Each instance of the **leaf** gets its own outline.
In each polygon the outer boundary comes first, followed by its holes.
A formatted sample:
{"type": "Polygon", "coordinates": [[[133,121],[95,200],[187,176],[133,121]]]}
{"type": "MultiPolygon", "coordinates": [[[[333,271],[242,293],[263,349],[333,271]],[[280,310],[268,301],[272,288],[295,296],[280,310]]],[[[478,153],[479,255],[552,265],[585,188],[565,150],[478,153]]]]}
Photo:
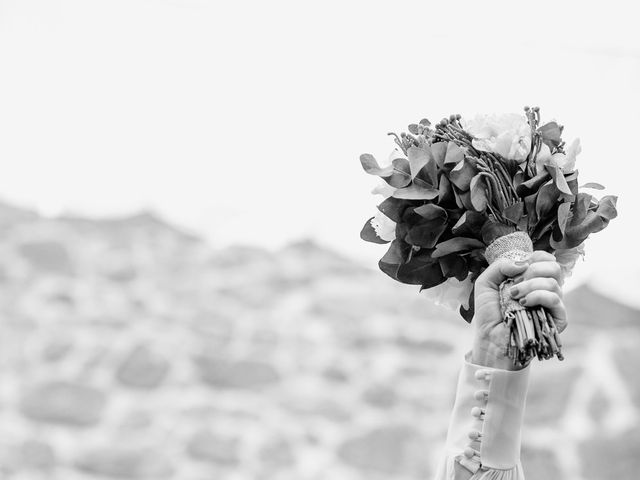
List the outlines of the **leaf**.
{"type": "Polygon", "coordinates": [[[571,208],[572,203],[568,202],[563,202],[558,208],[557,216],[558,222],[558,227],[560,232],[564,237],[566,226],[570,218],[571,208]]]}
{"type": "Polygon", "coordinates": [[[371,224],[371,220],[375,217],[371,217],[365,224],[362,229],[360,233],[360,238],[368,242],[379,244],[385,244],[390,242],[379,238],[375,231],[371,224]]]}
{"type": "Polygon", "coordinates": [[[433,204],[425,204],[414,209],[414,212],[419,215],[423,218],[427,220],[438,220],[444,222],[446,222],[448,218],[448,215],[445,209],[437,205],[433,204]]]}
{"type": "Polygon", "coordinates": [[[486,222],[481,229],[482,239],[485,245],[490,245],[495,239],[517,231],[514,227],[506,225],[491,220],[486,222]]]}
{"type": "Polygon", "coordinates": [[[424,188],[437,188],[438,184],[438,179],[437,168],[436,164],[435,159],[431,158],[422,168],[416,175],[413,180],[414,183],[424,188]]]}
{"type": "Polygon", "coordinates": [[[579,187],[582,188],[588,188],[598,190],[604,190],[605,188],[604,186],[598,183],[593,182],[589,182],[579,187]]]}
{"type": "Polygon", "coordinates": [[[449,175],[449,178],[452,183],[462,191],[466,191],[469,190],[471,180],[477,173],[477,171],[466,158],[464,161],[458,163],[451,171],[449,175]]]}
{"type": "Polygon", "coordinates": [[[475,235],[476,237],[480,237],[480,231],[483,224],[487,221],[487,217],[479,213],[472,210],[467,210],[462,215],[456,224],[452,228],[452,233],[455,235],[475,235]]]}
{"type": "Polygon", "coordinates": [[[444,164],[447,147],[447,142],[436,142],[431,145],[431,151],[434,159],[438,167],[442,168],[444,164]]]}
{"type": "Polygon", "coordinates": [[[409,284],[434,286],[442,283],[445,279],[438,261],[434,261],[432,258],[424,256],[415,256],[408,262],[399,266],[397,273],[397,277],[399,281],[409,284]]]}
{"type": "Polygon", "coordinates": [[[546,183],[551,179],[551,174],[545,170],[528,180],[521,183],[516,183],[516,192],[519,197],[523,198],[534,193],[538,191],[541,186],[546,183]]]}
{"type": "Polygon", "coordinates": [[[456,195],[456,201],[459,207],[468,210],[473,211],[475,210],[471,202],[471,195],[469,190],[461,192],[454,188],[454,192],[456,195]]]}
{"type": "Polygon", "coordinates": [[[582,192],[577,195],[574,203],[573,212],[571,223],[572,227],[578,225],[582,223],[586,217],[589,209],[590,209],[591,203],[593,197],[589,194],[583,193],[582,192]]]}
{"type": "Polygon", "coordinates": [[[416,124],[410,124],[408,127],[409,132],[415,135],[418,135],[419,133],[418,125],[416,124]]]}
{"type": "Polygon", "coordinates": [[[438,190],[439,190],[438,199],[439,204],[446,206],[455,204],[455,198],[452,186],[446,175],[443,174],[440,176],[438,190]]]}
{"type": "Polygon", "coordinates": [[[396,188],[402,188],[408,185],[411,181],[410,165],[408,160],[403,158],[395,158],[392,162],[393,171],[389,177],[385,177],[384,180],[390,185],[396,188]]]}
{"type": "Polygon", "coordinates": [[[446,229],[447,225],[446,219],[435,219],[430,221],[426,221],[410,228],[407,234],[404,238],[408,244],[427,248],[433,248],[436,244],[439,238],[446,229]]]}
{"type": "Polygon", "coordinates": [[[616,206],[618,197],[609,195],[603,197],[599,202],[598,209],[597,207],[596,214],[602,218],[608,221],[617,217],[617,210],[616,206]]]}
{"type": "Polygon", "coordinates": [[[562,171],[559,167],[551,165],[545,165],[546,169],[550,174],[558,188],[562,192],[569,195],[573,194],[569,187],[564,175],[562,171]]]}
{"type": "Polygon", "coordinates": [[[447,145],[447,150],[445,159],[443,167],[446,169],[452,169],[462,161],[464,160],[465,150],[454,143],[455,142],[450,141],[447,145]]]}
{"type": "Polygon", "coordinates": [[[470,293],[468,305],[469,305],[469,308],[465,309],[462,304],[459,309],[460,314],[467,323],[471,323],[474,315],[475,309],[475,283],[470,293]]]}
{"type": "Polygon", "coordinates": [[[541,136],[544,143],[552,150],[555,148],[557,148],[561,141],[561,137],[562,129],[556,122],[552,121],[538,128],[538,132],[541,136]]]}
{"type": "Polygon", "coordinates": [[[395,198],[392,196],[385,199],[382,203],[377,206],[378,210],[392,220],[397,223],[401,222],[402,218],[402,214],[407,206],[407,202],[400,199],[395,198]]]}
{"type": "Polygon", "coordinates": [[[520,201],[505,208],[503,212],[503,216],[508,220],[512,222],[516,225],[519,223],[524,214],[524,202],[520,201]]]}
{"type": "Polygon", "coordinates": [[[432,200],[437,197],[439,193],[438,189],[432,188],[426,188],[412,183],[406,187],[397,189],[392,195],[394,198],[412,200],[432,200]]]}
{"type": "Polygon", "coordinates": [[[455,278],[460,281],[462,281],[467,277],[469,272],[465,258],[459,255],[453,254],[439,258],[440,267],[443,273],[446,278],[455,278]]]}
{"type": "Polygon", "coordinates": [[[486,182],[484,178],[481,174],[478,174],[473,177],[470,184],[471,199],[471,203],[477,212],[483,212],[486,208],[488,204],[488,196],[486,182]]]}
{"type": "Polygon", "coordinates": [[[399,239],[392,241],[387,251],[378,263],[380,269],[388,275],[397,280],[397,271],[400,264],[404,262],[411,248],[411,246],[399,239]]]}
{"type": "Polygon", "coordinates": [[[427,145],[422,145],[420,146],[412,146],[407,149],[407,155],[410,166],[411,177],[414,178],[427,163],[433,158],[430,147],[427,145]]]}
{"type": "Polygon", "coordinates": [[[432,254],[432,258],[439,258],[452,253],[484,247],[484,243],[474,238],[459,237],[455,237],[435,245],[436,249],[432,254]]]}
{"type": "Polygon", "coordinates": [[[362,154],[360,157],[360,161],[362,166],[366,173],[384,178],[390,176],[393,172],[394,167],[391,165],[381,168],[375,158],[370,154],[362,154]]]}
{"type": "Polygon", "coordinates": [[[539,219],[544,219],[552,209],[556,203],[560,195],[560,192],[554,183],[549,183],[541,187],[538,193],[536,201],[536,214],[539,219]]]}
{"type": "Polygon", "coordinates": [[[524,198],[525,209],[527,216],[527,220],[528,224],[533,225],[537,223],[538,219],[536,211],[536,206],[537,192],[529,195],[524,198]]]}

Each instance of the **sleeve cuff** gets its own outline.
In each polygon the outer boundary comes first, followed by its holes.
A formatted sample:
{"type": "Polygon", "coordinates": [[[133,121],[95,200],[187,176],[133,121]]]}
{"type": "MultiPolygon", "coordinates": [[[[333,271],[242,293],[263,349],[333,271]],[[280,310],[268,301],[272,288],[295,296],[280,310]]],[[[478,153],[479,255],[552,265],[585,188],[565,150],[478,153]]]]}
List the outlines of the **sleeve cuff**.
{"type": "Polygon", "coordinates": [[[529,366],[517,371],[511,371],[481,366],[470,362],[470,351],[465,357],[458,381],[456,397],[447,437],[447,450],[449,454],[456,457],[461,465],[474,473],[481,467],[502,470],[515,468],[520,459],[521,434],[530,368],[529,366]]]}

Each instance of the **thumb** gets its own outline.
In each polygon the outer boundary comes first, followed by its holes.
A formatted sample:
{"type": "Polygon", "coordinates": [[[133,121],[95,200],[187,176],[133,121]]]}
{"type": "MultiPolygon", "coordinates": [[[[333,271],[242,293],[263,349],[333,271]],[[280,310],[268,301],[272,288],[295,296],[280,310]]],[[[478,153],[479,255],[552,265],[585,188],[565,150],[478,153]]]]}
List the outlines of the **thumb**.
{"type": "Polygon", "coordinates": [[[488,286],[497,289],[502,282],[508,278],[513,277],[522,273],[528,268],[528,261],[526,260],[515,262],[508,259],[499,259],[489,265],[478,279],[478,281],[482,280],[488,286]]]}

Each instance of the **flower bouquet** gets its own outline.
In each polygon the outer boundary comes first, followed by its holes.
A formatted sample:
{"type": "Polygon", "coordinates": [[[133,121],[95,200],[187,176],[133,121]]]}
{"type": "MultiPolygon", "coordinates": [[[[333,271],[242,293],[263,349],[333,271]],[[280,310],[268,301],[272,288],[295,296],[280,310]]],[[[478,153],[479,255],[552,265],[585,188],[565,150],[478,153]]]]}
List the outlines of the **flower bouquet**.
{"type": "MultiPolygon", "coordinates": [[[[449,301],[467,322],[471,322],[474,311],[474,282],[488,264],[500,258],[522,259],[535,250],[544,250],[554,254],[566,273],[570,273],[578,257],[584,254],[584,242],[590,234],[604,229],[616,215],[616,197],[608,195],[598,199],[587,191],[604,189],[594,182],[578,187],[578,172],[575,168],[576,157],[580,152],[579,139],[567,146],[562,138],[563,127],[554,121],[541,124],[539,108],[525,107],[525,114],[481,115],[467,121],[459,115],[452,115],[433,126],[426,118],[399,135],[391,133],[397,145],[386,163],[381,166],[370,153],[359,156],[364,171],[385,180],[372,192],[384,196],[375,216],[367,220],[361,232],[361,238],[370,242],[390,245],[378,265],[383,272],[400,282],[417,285],[439,297],[458,297],[458,301],[449,301]]],[[[541,307],[528,308],[511,299],[508,293],[512,280],[506,280],[500,287],[501,309],[511,334],[506,353],[517,364],[526,364],[533,357],[562,359],[561,345],[553,317],[541,307]]]]}

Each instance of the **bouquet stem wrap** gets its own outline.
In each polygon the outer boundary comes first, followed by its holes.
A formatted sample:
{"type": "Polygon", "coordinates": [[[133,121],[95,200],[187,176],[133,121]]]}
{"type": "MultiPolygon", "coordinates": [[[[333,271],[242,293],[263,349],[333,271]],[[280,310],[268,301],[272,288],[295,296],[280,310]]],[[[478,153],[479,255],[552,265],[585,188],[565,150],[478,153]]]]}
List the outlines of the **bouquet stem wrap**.
{"type": "MultiPolygon", "coordinates": [[[[504,320],[509,329],[509,339],[505,353],[517,365],[527,365],[535,355],[541,360],[557,356],[560,360],[564,358],[561,351],[561,345],[556,326],[552,316],[543,307],[526,307],[521,305],[510,296],[510,289],[513,284],[513,279],[507,279],[500,285],[499,292],[501,308],[504,320]]],[[[503,258],[516,261],[526,259],[533,251],[533,244],[528,234],[524,232],[515,232],[495,239],[486,249],[485,256],[488,262],[492,263],[503,258]]]]}

